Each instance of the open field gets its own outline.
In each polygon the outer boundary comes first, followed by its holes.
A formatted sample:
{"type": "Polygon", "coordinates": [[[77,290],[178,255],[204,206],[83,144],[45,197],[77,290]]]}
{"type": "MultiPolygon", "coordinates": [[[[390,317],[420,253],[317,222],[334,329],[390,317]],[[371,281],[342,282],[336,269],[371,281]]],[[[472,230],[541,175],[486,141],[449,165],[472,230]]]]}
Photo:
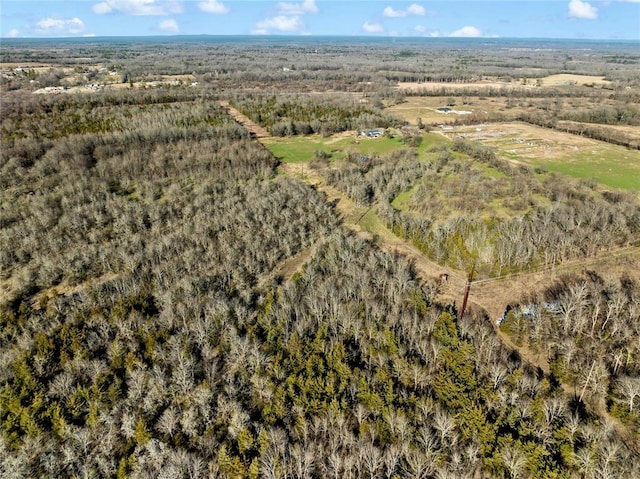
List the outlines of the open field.
{"type": "MultiPolygon", "coordinates": [[[[592,179],[611,187],[640,191],[640,152],[604,142],[519,122],[489,123],[479,125],[451,126],[441,132],[426,134],[422,144],[417,150],[420,157],[425,159],[427,150],[437,143],[460,136],[496,148],[501,156],[515,162],[520,162],[552,172],[562,173],[578,179],[592,179]]],[[[348,152],[366,155],[383,154],[405,146],[398,138],[387,138],[369,139],[357,137],[355,131],[326,138],[317,135],[303,137],[263,138],[262,142],[277,158],[286,163],[303,163],[311,160],[317,151],[329,152],[334,159],[341,159],[348,152]]]]}
{"type": "MultiPolygon", "coordinates": [[[[565,111],[586,111],[604,108],[614,108],[620,104],[606,98],[573,97],[569,98],[512,98],[504,96],[499,97],[465,96],[451,98],[447,96],[409,96],[401,103],[388,107],[387,111],[415,125],[420,117],[425,124],[448,124],[453,123],[460,118],[455,111],[469,111],[478,117],[513,119],[522,113],[534,113],[542,111],[547,115],[565,111]],[[445,115],[435,110],[441,107],[445,107],[450,101],[454,103],[450,108],[454,111],[445,115]]],[[[640,137],[640,127],[614,124],[606,127],[640,137]]]]}
{"type": "Polygon", "coordinates": [[[488,79],[472,82],[398,82],[397,89],[404,91],[418,91],[422,90],[431,91],[436,91],[440,89],[460,90],[469,89],[488,88],[497,89],[506,88],[508,89],[525,87],[529,88],[538,87],[569,87],[579,85],[597,86],[610,85],[612,81],[606,80],[601,76],[597,76],[570,74],[555,74],[540,78],[505,79],[488,79]]]}
{"type": "Polygon", "coordinates": [[[365,155],[382,154],[387,153],[404,146],[398,138],[380,138],[374,139],[357,137],[355,131],[347,136],[342,134],[337,137],[324,138],[319,135],[314,135],[303,137],[272,137],[261,140],[263,144],[271,151],[276,158],[286,163],[299,163],[308,161],[312,159],[316,151],[322,151],[332,154],[332,158],[342,158],[346,152],[350,151],[365,155]]]}
{"type": "MultiPolygon", "coordinates": [[[[585,85],[610,85],[611,81],[607,80],[603,77],[585,75],[567,74],[557,74],[545,77],[541,79],[542,86],[562,86],[585,85]]],[[[537,80],[529,80],[534,82],[537,80]]]]}
{"type": "Polygon", "coordinates": [[[425,124],[443,124],[452,123],[459,117],[455,113],[456,110],[468,111],[475,113],[484,114],[495,111],[504,112],[507,108],[504,98],[484,98],[470,97],[465,100],[464,105],[462,99],[458,98],[455,99],[456,105],[451,108],[455,111],[452,113],[444,114],[437,111],[438,108],[447,106],[447,97],[407,97],[404,102],[387,108],[387,111],[415,125],[420,117],[425,124]]]}
{"type": "Polygon", "coordinates": [[[454,127],[442,133],[451,138],[461,136],[496,148],[501,156],[537,167],[543,167],[548,170],[563,173],[577,178],[594,179],[608,186],[640,191],[640,152],[622,147],[595,140],[519,122],[513,122],[454,127]]]}
{"type": "MultiPolygon", "coordinates": [[[[409,97],[403,103],[390,107],[388,111],[413,124],[417,123],[419,118],[426,124],[446,125],[440,132],[451,139],[460,135],[496,148],[502,156],[514,161],[519,161],[569,175],[577,178],[594,179],[608,186],[640,191],[640,152],[620,146],[576,135],[519,122],[489,123],[489,119],[498,115],[510,118],[522,113],[531,112],[552,101],[547,99],[534,99],[515,101],[505,97],[497,98],[472,97],[456,98],[453,110],[471,111],[479,119],[488,121],[477,125],[457,126],[453,124],[461,117],[453,113],[444,114],[437,112],[437,108],[447,105],[447,97],[409,97]]],[[[640,138],[639,127],[624,125],[606,125],[601,128],[618,132],[633,140],[640,138]]],[[[563,107],[572,109],[589,108],[591,99],[568,98],[561,100],[563,107]]],[[[558,121],[559,128],[565,124],[579,125],[575,122],[558,121]]]]}
{"type": "MultiPolygon", "coordinates": [[[[406,148],[401,139],[402,135],[393,130],[393,137],[371,138],[363,138],[358,136],[356,132],[344,132],[325,138],[319,135],[288,137],[274,137],[262,138],[261,142],[271,151],[274,156],[285,163],[303,163],[312,160],[316,151],[322,151],[331,154],[332,159],[342,159],[348,152],[364,155],[372,155],[388,153],[400,148],[406,148]]],[[[427,150],[433,146],[447,141],[443,136],[437,133],[422,134],[423,140],[421,144],[416,150],[419,158],[423,159],[427,158],[427,150]]]]}
{"type": "Polygon", "coordinates": [[[520,84],[514,81],[485,80],[487,81],[467,82],[462,82],[458,83],[450,82],[399,82],[397,86],[399,90],[408,91],[417,91],[422,90],[435,91],[439,89],[452,89],[461,90],[469,88],[511,88],[520,86],[520,84]]]}

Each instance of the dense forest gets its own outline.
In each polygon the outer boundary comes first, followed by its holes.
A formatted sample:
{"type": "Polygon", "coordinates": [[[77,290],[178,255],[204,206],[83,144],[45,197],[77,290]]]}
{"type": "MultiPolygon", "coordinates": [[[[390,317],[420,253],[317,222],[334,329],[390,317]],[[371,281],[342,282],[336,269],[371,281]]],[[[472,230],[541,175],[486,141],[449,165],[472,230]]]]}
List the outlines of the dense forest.
{"type": "Polygon", "coordinates": [[[382,45],[375,54],[364,44],[260,45],[90,43],[2,46],[1,62],[59,62],[49,69],[14,69],[2,79],[0,174],[0,476],[10,478],[46,477],[379,478],[640,478],[640,281],[634,271],[585,272],[560,276],[552,287],[529,291],[519,304],[509,305],[499,327],[478,304],[462,315],[458,304],[441,297],[442,280],[419,273],[413,260],[345,227],[345,214],[323,189],[324,184],[378,217],[382,225],[444,269],[465,271],[473,263],[483,279],[596,257],[604,251],[633,247],[640,232],[640,205],[636,192],[619,191],[504,160],[493,149],[464,139],[435,141],[384,109],[403,100],[394,81],[463,81],[479,75],[546,74],[564,71],[605,75],[618,84],[616,94],[638,92],[632,53],[602,49],[587,58],[546,50],[497,62],[494,51],[466,44],[452,52],[443,46],[427,51],[415,45],[382,45]],[[354,130],[353,151],[316,152],[306,177],[287,173],[277,158],[220,104],[228,102],[277,138],[306,135],[315,139],[354,130]],[[403,146],[366,157],[356,152],[358,129],[386,128],[403,146]],[[118,76],[110,88],[68,92],[73,85],[118,76]],[[33,94],[44,86],[64,89],[64,94],[33,94]],[[163,75],[192,75],[189,80],[165,81],[163,75]]]}

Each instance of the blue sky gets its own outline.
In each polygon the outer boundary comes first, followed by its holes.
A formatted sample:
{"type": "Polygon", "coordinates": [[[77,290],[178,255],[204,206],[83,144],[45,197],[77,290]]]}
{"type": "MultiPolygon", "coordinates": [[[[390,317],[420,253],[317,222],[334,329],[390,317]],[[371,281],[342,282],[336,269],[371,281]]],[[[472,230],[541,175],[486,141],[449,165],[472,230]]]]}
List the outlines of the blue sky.
{"type": "Polygon", "coordinates": [[[640,0],[523,0],[501,1],[470,0],[422,1],[348,1],[302,0],[276,1],[228,0],[72,0],[60,1],[0,0],[0,37],[70,37],[79,36],[192,35],[203,34],[220,35],[275,34],[298,35],[354,35],[447,37],[572,38],[640,40],[640,0]]]}

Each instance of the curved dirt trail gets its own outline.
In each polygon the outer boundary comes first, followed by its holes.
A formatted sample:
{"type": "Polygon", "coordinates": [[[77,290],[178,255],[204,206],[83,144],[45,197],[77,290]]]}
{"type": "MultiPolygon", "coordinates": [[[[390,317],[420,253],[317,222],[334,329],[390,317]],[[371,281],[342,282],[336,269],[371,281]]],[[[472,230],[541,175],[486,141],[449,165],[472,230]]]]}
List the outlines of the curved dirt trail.
{"type": "Polygon", "coordinates": [[[400,253],[412,259],[416,270],[424,280],[437,279],[445,272],[449,275],[447,282],[442,284],[440,294],[441,298],[452,302],[461,300],[466,282],[466,278],[464,273],[444,267],[435,262],[430,260],[417,248],[410,243],[396,236],[380,220],[368,221],[366,230],[362,226],[362,219],[366,216],[373,214],[371,210],[366,210],[364,214],[352,215],[358,208],[352,200],[335,188],[324,183],[323,179],[318,173],[302,164],[287,163],[280,166],[281,171],[300,179],[313,186],[326,195],[329,202],[333,202],[337,211],[341,214],[344,225],[357,234],[369,239],[375,236],[379,245],[388,251],[400,253]]]}

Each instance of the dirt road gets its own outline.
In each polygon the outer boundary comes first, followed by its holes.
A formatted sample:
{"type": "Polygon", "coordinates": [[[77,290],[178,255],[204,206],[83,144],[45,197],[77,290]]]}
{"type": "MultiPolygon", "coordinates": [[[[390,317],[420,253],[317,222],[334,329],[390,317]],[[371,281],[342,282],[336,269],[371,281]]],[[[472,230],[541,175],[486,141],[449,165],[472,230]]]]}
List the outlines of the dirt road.
{"type": "MultiPolygon", "coordinates": [[[[550,287],[563,275],[573,273],[580,273],[585,270],[592,270],[606,277],[612,273],[624,271],[640,280],[640,246],[631,246],[611,250],[596,257],[572,261],[540,271],[474,281],[471,286],[470,305],[484,309],[494,324],[503,314],[507,306],[520,303],[524,298],[538,294],[550,287]]],[[[364,214],[356,215],[352,213],[359,209],[352,200],[336,189],[324,183],[323,178],[315,171],[303,164],[284,164],[280,167],[283,172],[301,179],[326,194],[328,201],[335,202],[337,211],[341,214],[345,226],[358,234],[368,238],[375,237],[379,246],[389,251],[396,251],[412,259],[418,272],[423,279],[438,279],[443,272],[448,274],[448,281],[442,284],[439,300],[461,304],[468,273],[440,265],[428,258],[415,246],[392,233],[376,215],[372,208],[364,214]]]]}
{"type": "Polygon", "coordinates": [[[219,104],[228,111],[228,112],[234,119],[236,121],[251,133],[258,139],[265,138],[270,136],[269,132],[264,128],[260,126],[236,109],[231,106],[228,101],[224,101],[220,100],[219,104]]]}

